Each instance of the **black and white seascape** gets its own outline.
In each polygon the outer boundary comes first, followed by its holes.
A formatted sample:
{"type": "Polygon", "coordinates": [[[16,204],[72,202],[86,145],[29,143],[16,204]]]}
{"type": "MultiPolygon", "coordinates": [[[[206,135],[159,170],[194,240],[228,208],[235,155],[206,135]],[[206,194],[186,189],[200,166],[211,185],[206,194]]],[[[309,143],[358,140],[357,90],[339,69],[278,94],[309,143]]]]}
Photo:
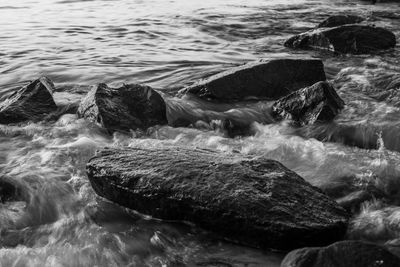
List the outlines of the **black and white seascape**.
{"type": "Polygon", "coordinates": [[[399,267],[400,261],[400,1],[323,0],[17,0],[0,0],[0,267],[100,266],[163,267],[270,267],[399,267]]]}

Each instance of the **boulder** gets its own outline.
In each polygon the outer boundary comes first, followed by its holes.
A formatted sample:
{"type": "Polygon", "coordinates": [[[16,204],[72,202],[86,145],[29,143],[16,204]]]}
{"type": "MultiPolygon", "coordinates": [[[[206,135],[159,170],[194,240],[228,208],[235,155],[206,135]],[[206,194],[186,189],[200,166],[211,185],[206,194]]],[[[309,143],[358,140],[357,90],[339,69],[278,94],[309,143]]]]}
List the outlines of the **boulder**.
{"type": "Polygon", "coordinates": [[[92,89],[82,101],[78,109],[78,115],[98,124],[110,132],[118,131],[123,132],[129,132],[130,130],[143,129],[159,124],[167,124],[166,111],[166,106],[164,101],[160,94],[147,85],[128,84],[118,88],[111,88],[103,83],[92,89]]]}
{"type": "Polygon", "coordinates": [[[276,118],[283,119],[289,119],[300,125],[305,125],[312,124],[318,121],[321,122],[334,120],[334,118],[344,106],[344,102],[337,94],[335,90],[329,82],[319,82],[311,86],[296,91],[280,99],[273,104],[272,109],[272,113],[276,118]]]}
{"type": "Polygon", "coordinates": [[[294,36],[287,40],[284,44],[287,47],[298,49],[317,49],[328,50],[334,52],[342,53],[363,54],[377,51],[392,48],[396,45],[396,37],[392,32],[382,28],[365,25],[343,25],[338,27],[328,28],[322,28],[313,30],[294,36]]]}
{"type": "Polygon", "coordinates": [[[326,80],[323,64],[321,60],[313,59],[273,59],[270,60],[246,64],[212,76],[205,80],[201,81],[196,84],[181,90],[180,94],[186,93],[193,94],[205,99],[226,102],[240,101],[252,99],[272,99],[274,100],[286,95],[291,92],[304,87],[309,86],[317,82],[326,80]]]}
{"type": "Polygon", "coordinates": [[[0,104],[0,123],[3,124],[16,123],[30,120],[31,121],[40,121],[49,114],[57,110],[57,106],[54,101],[53,97],[54,85],[50,79],[46,77],[41,77],[18,90],[0,104]]]}
{"type": "Polygon", "coordinates": [[[318,28],[326,28],[335,27],[343,25],[352,24],[356,24],[361,22],[365,20],[365,19],[359,16],[353,15],[333,15],[335,16],[331,16],[320,23],[317,27],[318,28]]]}
{"type": "Polygon", "coordinates": [[[328,267],[376,267],[380,266],[391,267],[395,267],[400,266],[400,259],[382,246],[366,242],[346,240],[347,241],[337,242],[327,247],[317,248],[304,248],[293,251],[288,254],[281,263],[281,267],[319,267],[323,266],[328,267]]]}
{"type": "Polygon", "coordinates": [[[201,227],[218,233],[227,239],[243,244],[257,247],[281,249],[289,249],[318,244],[328,244],[341,238],[346,230],[348,213],[317,188],[311,185],[298,175],[276,161],[264,158],[256,158],[235,153],[230,154],[194,148],[157,146],[157,148],[106,148],[99,151],[87,164],[87,174],[91,184],[96,193],[105,198],[128,208],[162,219],[188,221],[195,223],[201,227]]]}

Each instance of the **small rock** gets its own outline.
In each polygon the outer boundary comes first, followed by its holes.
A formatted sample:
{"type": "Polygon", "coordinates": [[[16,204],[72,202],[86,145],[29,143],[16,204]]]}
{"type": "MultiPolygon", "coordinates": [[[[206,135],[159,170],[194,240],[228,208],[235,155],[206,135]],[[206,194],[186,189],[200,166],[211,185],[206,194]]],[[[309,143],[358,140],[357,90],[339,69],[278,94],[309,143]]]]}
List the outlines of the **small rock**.
{"type": "Polygon", "coordinates": [[[223,102],[242,101],[250,99],[277,99],[291,92],[304,87],[309,86],[317,82],[326,80],[323,64],[321,60],[313,59],[273,59],[270,60],[243,65],[210,77],[194,85],[181,90],[179,94],[193,94],[209,100],[215,100],[223,102]]]}
{"type": "Polygon", "coordinates": [[[281,264],[281,267],[319,267],[323,266],[330,267],[380,267],[378,266],[387,267],[396,267],[400,266],[400,258],[399,258],[390,252],[384,247],[376,244],[357,241],[346,240],[344,241],[338,242],[326,247],[316,248],[304,248],[292,251],[285,257],[281,264]]]}
{"type": "Polygon", "coordinates": [[[356,24],[361,22],[365,20],[365,19],[359,16],[353,15],[333,15],[335,16],[331,16],[322,22],[316,27],[319,28],[326,28],[335,27],[348,24],[356,24]]]}
{"type": "Polygon", "coordinates": [[[298,49],[318,49],[327,50],[340,53],[364,54],[392,48],[396,45],[396,37],[392,32],[382,28],[365,25],[343,25],[338,27],[328,28],[322,28],[313,30],[294,36],[287,40],[284,44],[287,47],[298,49]]]}
{"type": "Polygon", "coordinates": [[[5,124],[16,123],[30,120],[31,121],[39,121],[46,117],[49,114],[57,110],[57,106],[54,101],[53,97],[54,85],[50,79],[46,77],[42,77],[21,88],[0,104],[0,123],[5,124]]]}
{"type": "Polygon", "coordinates": [[[92,89],[83,100],[80,105],[78,111],[78,115],[98,124],[109,131],[110,133],[116,131],[127,132],[138,129],[146,129],[151,126],[159,124],[167,124],[166,111],[166,106],[164,101],[160,94],[148,86],[133,84],[125,85],[119,88],[111,88],[104,84],[99,84],[97,87],[92,89]]]}
{"type": "Polygon", "coordinates": [[[252,123],[250,122],[246,123],[232,119],[223,119],[225,120],[213,121],[210,123],[212,128],[215,130],[222,132],[226,137],[233,138],[239,136],[247,136],[254,135],[255,131],[252,127],[252,123]]]}
{"type": "Polygon", "coordinates": [[[305,125],[312,124],[316,122],[324,122],[333,120],[334,118],[344,106],[344,102],[337,94],[334,88],[327,82],[319,82],[311,86],[296,91],[280,99],[273,104],[272,108],[272,112],[274,116],[280,119],[290,119],[300,125],[305,125]]]}
{"type": "Polygon", "coordinates": [[[344,235],[347,225],[347,213],[334,201],[317,188],[311,185],[298,175],[274,160],[241,155],[237,153],[228,154],[215,151],[191,148],[162,146],[161,142],[157,148],[124,148],[120,149],[106,148],[99,151],[87,164],[87,174],[92,186],[97,194],[121,205],[161,219],[172,220],[190,221],[206,229],[219,233],[227,239],[243,244],[257,247],[283,249],[297,248],[309,245],[324,245],[338,240],[344,235]]]}

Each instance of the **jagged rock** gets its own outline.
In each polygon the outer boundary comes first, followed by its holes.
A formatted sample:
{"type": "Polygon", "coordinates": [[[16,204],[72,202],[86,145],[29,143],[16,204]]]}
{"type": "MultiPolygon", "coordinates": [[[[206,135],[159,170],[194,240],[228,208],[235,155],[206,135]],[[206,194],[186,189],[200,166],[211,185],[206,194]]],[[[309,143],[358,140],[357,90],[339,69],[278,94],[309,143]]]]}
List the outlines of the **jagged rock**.
{"type": "Polygon", "coordinates": [[[319,28],[326,28],[335,27],[343,25],[360,23],[361,22],[365,20],[365,19],[359,16],[353,15],[333,15],[335,16],[331,16],[322,22],[316,27],[319,28]]]}
{"type": "Polygon", "coordinates": [[[396,44],[396,37],[392,32],[382,28],[365,25],[343,25],[338,27],[328,28],[322,28],[313,30],[294,36],[287,40],[284,44],[287,47],[298,49],[316,49],[329,50],[333,52],[343,53],[362,54],[373,52],[386,49],[393,48],[396,44]]]}
{"type": "Polygon", "coordinates": [[[325,121],[331,121],[339,112],[344,106],[344,102],[337,94],[332,85],[327,82],[319,82],[311,86],[296,91],[280,99],[273,104],[272,109],[272,114],[279,119],[290,119],[300,125],[312,124],[318,121],[322,122],[325,121]]]}
{"type": "Polygon", "coordinates": [[[291,92],[304,87],[309,86],[317,82],[326,80],[323,64],[321,60],[313,59],[273,59],[270,60],[246,64],[212,76],[180,91],[180,94],[187,93],[193,94],[210,100],[216,100],[224,102],[241,101],[249,99],[277,99],[291,92]]]}
{"type": "Polygon", "coordinates": [[[359,266],[372,267],[382,266],[389,267],[395,267],[400,266],[400,259],[382,246],[366,242],[345,240],[345,241],[335,243],[327,247],[317,248],[304,248],[292,251],[285,257],[281,264],[281,267],[319,267],[323,266],[330,267],[361,267],[359,266]]]}
{"type": "Polygon", "coordinates": [[[97,194],[121,205],[161,219],[191,221],[206,229],[219,233],[226,238],[240,243],[258,247],[288,249],[319,244],[328,244],[341,238],[346,231],[347,213],[320,190],[306,182],[303,178],[276,161],[264,158],[254,158],[236,153],[228,154],[208,150],[180,147],[165,147],[161,146],[152,149],[138,148],[124,148],[120,149],[106,148],[99,151],[87,164],[87,173],[92,186],[97,194]]]}
{"type": "Polygon", "coordinates": [[[52,96],[54,89],[54,85],[50,79],[46,77],[42,77],[21,88],[0,104],[0,123],[3,124],[16,123],[30,120],[33,121],[39,121],[51,113],[57,110],[57,106],[54,101],[52,96]]]}
{"type": "Polygon", "coordinates": [[[159,124],[167,124],[166,111],[166,106],[164,101],[160,94],[148,86],[133,84],[125,85],[119,88],[111,88],[104,84],[100,84],[91,90],[83,100],[80,105],[78,111],[78,115],[99,124],[110,132],[117,131],[126,132],[137,129],[144,129],[159,124]]]}

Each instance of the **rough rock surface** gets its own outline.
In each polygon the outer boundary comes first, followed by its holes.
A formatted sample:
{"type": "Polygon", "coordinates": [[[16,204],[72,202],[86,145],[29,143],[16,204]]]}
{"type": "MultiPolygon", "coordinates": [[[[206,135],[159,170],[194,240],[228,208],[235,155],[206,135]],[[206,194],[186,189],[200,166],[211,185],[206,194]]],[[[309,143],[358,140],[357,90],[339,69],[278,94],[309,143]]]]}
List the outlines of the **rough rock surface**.
{"type": "Polygon", "coordinates": [[[34,121],[39,121],[51,113],[57,110],[57,106],[54,101],[52,94],[54,90],[54,85],[51,80],[46,77],[42,77],[21,88],[0,104],[0,123],[3,124],[16,123],[29,120],[34,121]]]}
{"type": "Polygon", "coordinates": [[[286,41],[284,45],[291,48],[300,49],[318,49],[329,50],[335,52],[342,53],[363,54],[377,51],[392,48],[396,45],[396,36],[391,32],[382,28],[365,25],[344,25],[339,27],[327,28],[322,28],[306,32],[292,37],[286,41]]]}
{"type": "Polygon", "coordinates": [[[99,151],[87,164],[87,174],[94,190],[101,196],[121,205],[161,219],[191,221],[206,229],[217,232],[226,238],[247,245],[280,249],[289,249],[319,244],[328,244],[340,239],[346,231],[347,213],[319,189],[310,185],[305,180],[276,161],[263,158],[253,158],[237,154],[228,154],[207,150],[179,147],[159,147],[154,149],[134,148],[119,149],[107,148],[99,151]]]}
{"type": "Polygon", "coordinates": [[[311,86],[296,91],[280,99],[273,104],[272,108],[272,112],[274,116],[281,119],[283,118],[292,120],[301,125],[313,124],[318,121],[331,121],[339,112],[344,106],[344,102],[337,94],[335,90],[329,82],[319,82],[311,86]]]}
{"type": "Polygon", "coordinates": [[[317,82],[326,80],[324,69],[322,61],[315,59],[273,59],[266,61],[246,64],[212,76],[207,79],[180,91],[181,94],[188,93],[196,95],[202,98],[224,102],[241,101],[249,99],[277,99],[291,92],[304,87],[309,86],[317,82]]]}
{"type": "Polygon", "coordinates": [[[383,247],[375,244],[358,241],[352,241],[349,240],[335,243],[327,247],[317,248],[303,248],[290,252],[281,263],[281,267],[349,267],[376,267],[380,266],[391,267],[395,267],[400,266],[400,259],[383,247]]]}
{"type": "Polygon", "coordinates": [[[360,23],[361,22],[365,20],[365,19],[359,16],[353,15],[333,15],[335,16],[331,16],[325,20],[321,22],[318,26],[318,28],[324,28],[335,27],[343,25],[360,23]]]}
{"type": "Polygon", "coordinates": [[[110,132],[117,131],[126,132],[137,129],[144,129],[159,124],[167,124],[166,111],[166,106],[164,101],[160,94],[148,86],[132,84],[125,85],[119,88],[111,88],[104,84],[99,84],[97,87],[92,89],[83,100],[80,105],[78,111],[78,115],[99,124],[110,132]]]}

